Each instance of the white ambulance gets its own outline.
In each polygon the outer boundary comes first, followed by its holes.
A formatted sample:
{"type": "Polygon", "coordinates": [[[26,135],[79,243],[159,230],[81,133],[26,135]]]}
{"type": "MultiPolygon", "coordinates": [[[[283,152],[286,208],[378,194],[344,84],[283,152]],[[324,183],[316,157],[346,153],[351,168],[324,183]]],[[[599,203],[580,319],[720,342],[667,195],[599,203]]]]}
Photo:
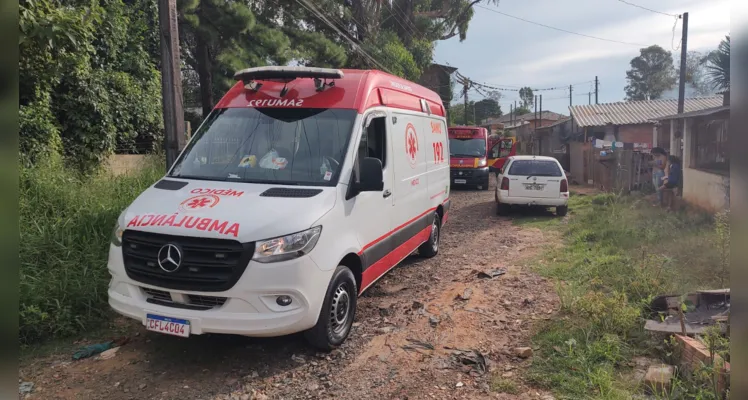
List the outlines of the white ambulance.
{"type": "Polygon", "coordinates": [[[447,219],[450,202],[449,154],[445,110],[438,94],[419,85],[379,71],[343,70],[297,67],[265,67],[242,70],[235,75],[238,81],[206,118],[166,176],[142,193],[119,217],[110,245],[108,267],[112,277],[108,291],[110,306],[119,313],[141,321],[150,330],[184,337],[211,332],[255,336],[278,336],[304,331],[311,344],[330,351],[347,339],[355,316],[357,296],[413,252],[429,258],[438,253],[441,228],[447,219]]]}

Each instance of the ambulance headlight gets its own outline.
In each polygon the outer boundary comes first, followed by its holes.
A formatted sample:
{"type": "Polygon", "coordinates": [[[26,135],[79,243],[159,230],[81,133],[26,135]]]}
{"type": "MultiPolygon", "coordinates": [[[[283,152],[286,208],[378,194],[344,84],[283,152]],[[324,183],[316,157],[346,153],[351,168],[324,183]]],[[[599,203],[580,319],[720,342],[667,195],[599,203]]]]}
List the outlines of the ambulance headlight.
{"type": "Polygon", "coordinates": [[[487,164],[487,160],[485,159],[479,159],[478,163],[478,167],[485,167],[487,164]]]}
{"type": "Polygon", "coordinates": [[[307,230],[285,236],[257,242],[253,258],[253,260],[263,263],[269,263],[293,259],[307,254],[314,248],[318,241],[322,227],[318,226],[307,230]]]}
{"type": "Polygon", "coordinates": [[[118,221],[115,225],[114,229],[111,236],[111,243],[119,248],[122,244],[122,237],[124,230],[124,229],[120,227],[118,221]]]}

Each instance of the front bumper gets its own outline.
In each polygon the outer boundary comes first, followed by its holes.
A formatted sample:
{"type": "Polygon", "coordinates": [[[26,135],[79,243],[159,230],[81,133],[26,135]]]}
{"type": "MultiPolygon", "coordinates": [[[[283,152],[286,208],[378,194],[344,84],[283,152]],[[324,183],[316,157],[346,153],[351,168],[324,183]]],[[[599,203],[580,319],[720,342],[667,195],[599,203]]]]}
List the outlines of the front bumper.
{"type": "Polygon", "coordinates": [[[125,272],[121,248],[111,245],[109,253],[108,269],[112,277],[108,290],[109,304],[117,313],[141,321],[145,326],[147,314],[190,320],[191,334],[217,333],[253,336],[279,336],[303,331],[312,327],[316,324],[332,271],[322,271],[314,261],[311,254],[297,259],[278,263],[264,264],[251,261],[239,280],[231,289],[221,292],[196,292],[167,289],[140,283],[129,278],[125,272]],[[184,309],[184,304],[191,303],[193,298],[219,300],[220,305],[205,310],[184,309]],[[284,307],[278,305],[275,301],[280,294],[292,297],[292,303],[284,307]],[[172,304],[154,304],[154,299],[163,299],[171,298],[172,304]]]}
{"type": "Polygon", "coordinates": [[[450,176],[451,184],[456,185],[489,185],[489,167],[484,167],[482,168],[450,168],[450,176]],[[461,182],[463,179],[465,182],[461,182]]]}

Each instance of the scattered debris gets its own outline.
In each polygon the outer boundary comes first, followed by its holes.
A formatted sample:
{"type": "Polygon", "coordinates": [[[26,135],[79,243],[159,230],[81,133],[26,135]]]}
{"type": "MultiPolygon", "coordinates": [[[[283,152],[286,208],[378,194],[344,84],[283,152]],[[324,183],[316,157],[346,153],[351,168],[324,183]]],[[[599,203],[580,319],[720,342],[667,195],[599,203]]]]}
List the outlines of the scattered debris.
{"type": "Polygon", "coordinates": [[[457,382],[456,387],[459,388],[464,386],[464,383],[460,381],[461,382],[457,382]]]}
{"type": "Polygon", "coordinates": [[[523,305],[525,306],[529,306],[533,304],[534,302],[534,298],[532,296],[525,298],[523,301],[523,305]]]}
{"type": "Polygon", "coordinates": [[[387,295],[393,295],[408,288],[406,285],[402,284],[394,284],[392,285],[387,285],[382,288],[383,293],[387,295]]]}
{"type": "Polygon", "coordinates": [[[499,268],[494,270],[486,271],[480,271],[477,273],[477,277],[483,279],[492,279],[500,276],[506,274],[507,270],[504,268],[499,268]]]}
{"type": "Polygon", "coordinates": [[[518,347],[513,349],[513,353],[518,357],[523,358],[528,358],[532,356],[533,352],[532,348],[528,347],[518,347]]]}
{"type": "Polygon", "coordinates": [[[34,383],[30,382],[21,382],[19,386],[19,393],[24,395],[32,392],[34,387],[34,383]]]}
{"type": "Polygon", "coordinates": [[[120,347],[115,347],[101,353],[99,357],[99,360],[105,360],[113,358],[116,354],[120,347]]]}
{"type": "Polygon", "coordinates": [[[129,338],[124,337],[115,340],[103,343],[95,344],[86,346],[78,350],[74,353],[72,357],[74,360],[78,360],[90,357],[101,353],[113,348],[121,346],[129,342],[129,338]]]}
{"type": "Polygon", "coordinates": [[[719,324],[723,332],[727,330],[726,325],[730,310],[730,289],[698,291],[685,296],[673,295],[658,296],[650,304],[651,310],[657,313],[658,319],[648,319],[643,327],[647,330],[659,332],[687,334],[703,334],[709,326],[719,324]]]}
{"type": "Polygon", "coordinates": [[[411,344],[406,345],[402,346],[402,349],[407,350],[416,350],[414,351],[423,350],[433,350],[435,349],[433,345],[429,343],[414,339],[410,338],[407,338],[407,341],[411,343],[411,344]]]}
{"type": "Polygon", "coordinates": [[[455,349],[452,353],[451,357],[454,364],[456,364],[463,372],[468,373],[472,371],[480,375],[485,374],[488,370],[486,359],[480,351],[474,349],[468,350],[455,349]]]}
{"type": "Polygon", "coordinates": [[[671,365],[661,364],[659,365],[653,365],[649,367],[644,379],[645,383],[645,387],[653,393],[669,393],[670,384],[674,373],[674,369],[671,365]]]}
{"type": "Polygon", "coordinates": [[[436,327],[439,324],[440,320],[439,318],[435,316],[431,316],[429,319],[429,322],[432,327],[436,327]]]}
{"type": "Polygon", "coordinates": [[[470,288],[466,288],[463,292],[462,294],[458,294],[455,298],[455,300],[458,300],[465,301],[470,299],[472,295],[472,289],[470,288]]]}
{"type": "Polygon", "coordinates": [[[298,356],[295,354],[294,353],[291,357],[291,358],[294,362],[302,364],[306,363],[306,361],[304,357],[302,356],[298,356]]]}

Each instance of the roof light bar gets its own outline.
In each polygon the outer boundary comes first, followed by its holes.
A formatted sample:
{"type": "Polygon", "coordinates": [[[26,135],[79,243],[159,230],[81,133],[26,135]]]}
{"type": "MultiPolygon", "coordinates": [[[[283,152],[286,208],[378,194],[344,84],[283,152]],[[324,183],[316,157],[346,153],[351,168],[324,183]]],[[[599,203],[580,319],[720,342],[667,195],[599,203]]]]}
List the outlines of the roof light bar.
{"type": "Polygon", "coordinates": [[[262,81],[260,80],[288,82],[301,78],[330,79],[342,79],[344,75],[343,71],[336,69],[309,67],[270,66],[269,66],[264,67],[259,67],[243,69],[235,73],[234,78],[243,81],[247,84],[253,81],[262,81]]]}

